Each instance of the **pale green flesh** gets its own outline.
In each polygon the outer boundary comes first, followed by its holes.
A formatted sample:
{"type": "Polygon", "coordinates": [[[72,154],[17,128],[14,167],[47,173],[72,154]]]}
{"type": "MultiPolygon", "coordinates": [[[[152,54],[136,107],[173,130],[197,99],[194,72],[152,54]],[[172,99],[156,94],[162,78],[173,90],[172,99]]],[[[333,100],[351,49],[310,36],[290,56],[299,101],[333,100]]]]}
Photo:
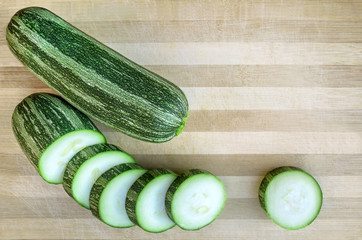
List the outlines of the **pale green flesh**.
{"type": "Polygon", "coordinates": [[[139,226],[145,230],[151,232],[161,232],[173,227],[175,224],[168,216],[165,209],[165,201],[166,193],[169,187],[176,178],[177,176],[173,174],[165,174],[157,177],[151,181],[145,186],[140,194],[137,199],[136,206],[136,216],[139,226]]]}
{"type": "Polygon", "coordinates": [[[129,227],[134,226],[134,224],[127,215],[125,207],[125,202],[127,193],[129,189],[136,180],[143,174],[148,171],[143,169],[133,169],[120,174],[109,182],[102,192],[99,201],[98,209],[101,220],[111,226],[116,227],[129,227]]]}
{"type": "Polygon", "coordinates": [[[63,181],[63,177],[66,165],[69,161],[77,152],[86,147],[92,145],[100,143],[105,143],[106,141],[103,135],[97,131],[89,130],[77,130],[69,133],[59,138],[48,147],[43,153],[40,157],[38,167],[39,173],[44,180],[50,183],[57,184],[61,184],[63,181]]]}
{"type": "Polygon", "coordinates": [[[217,218],[224,206],[226,195],[224,187],[221,181],[214,176],[210,175],[200,174],[189,178],[182,183],[173,195],[171,206],[171,211],[173,219],[177,225],[183,229],[190,230],[197,230],[207,225],[217,218]]]}
{"type": "Polygon", "coordinates": [[[89,202],[89,198],[92,187],[98,177],[111,168],[117,165],[124,163],[135,163],[134,159],[131,156],[124,152],[118,151],[108,151],[96,155],[84,162],[76,172],[72,181],[71,188],[73,198],[81,205],[86,208],[90,208],[89,202]]]}
{"type": "Polygon", "coordinates": [[[268,214],[273,221],[282,227],[288,229],[298,229],[307,226],[315,219],[319,212],[322,204],[322,195],[320,187],[313,177],[301,171],[289,171],[276,175],[268,185],[265,194],[265,207],[268,214]]]}

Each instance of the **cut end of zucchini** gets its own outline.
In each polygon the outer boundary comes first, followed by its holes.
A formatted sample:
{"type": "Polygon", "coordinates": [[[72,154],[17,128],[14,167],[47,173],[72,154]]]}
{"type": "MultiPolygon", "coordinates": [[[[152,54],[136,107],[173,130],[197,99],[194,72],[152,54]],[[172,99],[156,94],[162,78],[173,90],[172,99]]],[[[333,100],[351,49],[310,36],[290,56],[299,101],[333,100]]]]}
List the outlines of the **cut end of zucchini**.
{"type": "Polygon", "coordinates": [[[183,119],[182,123],[178,129],[177,130],[175,134],[175,136],[177,136],[182,133],[183,130],[185,126],[186,121],[188,117],[188,112],[187,114],[183,119]]]}
{"type": "Polygon", "coordinates": [[[215,220],[222,210],[225,204],[226,196],[224,185],[217,177],[203,170],[190,170],[179,177],[171,186],[167,194],[166,206],[168,207],[168,213],[179,227],[185,230],[197,230],[206,226],[215,220]]]}
{"type": "Polygon", "coordinates": [[[84,148],[88,146],[100,143],[105,143],[106,141],[105,137],[99,132],[91,130],[77,130],[69,133],[59,138],[48,147],[43,153],[40,157],[38,167],[39,173],[43,179],[49,183],[57,184],[61,184],[63,181],[63,177],[66,166],[70,159],[78,152],[84,148]]]}
{"type": "Polygon", "coordinates": [[[312,223],[319,213],[322,205],[322,192],[318,183],[312,176],[300,169],[292,167],[281,167],[269,172],[262,182],[259,192],[259,196],[262,207],[264,208],[270,218],[277,224],[285,229],[294,230],[300,229],[305,227],[312,223]]]}

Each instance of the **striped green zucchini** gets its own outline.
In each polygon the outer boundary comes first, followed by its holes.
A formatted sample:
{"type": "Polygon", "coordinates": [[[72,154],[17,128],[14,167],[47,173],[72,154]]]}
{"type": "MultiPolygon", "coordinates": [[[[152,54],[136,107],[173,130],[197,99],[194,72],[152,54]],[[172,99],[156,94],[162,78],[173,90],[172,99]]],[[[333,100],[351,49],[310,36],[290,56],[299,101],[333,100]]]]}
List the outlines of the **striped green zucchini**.
{"type": "Polygon", "coordinates": [[[86,116],[74,108],[61,98],[51,94],[41,93],[37,93],[27,97],[16,106],[12,116],[12,126],[14,134],[19,144],[26,156],[47,182],[57,184],[62,183],[64,170],[67,163],[78,151],[87,146],[99,143],[105,143],[106,139],[86,116]]]}
{"type": "Polygon", "coordinates": [[[14,54],[27,68],[79,110],[99,121],[130,136],[143,140],[153,142],[165,142],[180,134],[184,126],[188,113],[188,104],[184,93],[177,86],[158,75],[140,66],[94,39],[51,12],[43,8],[31,7],[18,11],[12,18],[7,27],[6,36],[10,49],[14,54]]]}

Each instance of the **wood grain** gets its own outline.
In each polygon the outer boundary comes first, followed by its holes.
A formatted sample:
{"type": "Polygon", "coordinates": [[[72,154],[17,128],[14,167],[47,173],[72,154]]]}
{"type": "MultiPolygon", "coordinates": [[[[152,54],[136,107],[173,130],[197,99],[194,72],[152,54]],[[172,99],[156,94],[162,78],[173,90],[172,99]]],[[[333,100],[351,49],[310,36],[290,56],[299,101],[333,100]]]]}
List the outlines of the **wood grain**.
{"type": "Polygon", "coordinates": [[[362,240],[362,2],[357,0],[285,1],[276,0],[218,1],[201,0],[195,1],[177,0],[95,1],[91,0],[57,1],[24,0],[20,1],[2,0],[0,6],[0,239],[241,239],[335,239],[362,240]],[[190,114],[183,133],[171,141],[163,144],[150,144],[133,139],[95,122],[109,140],[134,156],[138,163],[147,168],[166,167],[178,173],[191,168],[204,168],[219,176],[225,184],[228,198],[224,210],[215,222],[200,231],[189,232],[175,228],[157,235],[144,232],[140,228],[114,229],[102,223],[68,197],[60,185],[52,185],[44,182],[22,153],[12,133],[11,117],[14,107],[26,96],[35,92],[53,92],[25,68],[9,51],[5,37],[6,26],[14,12],[28,6],[41,6],[49,9],[119,52],[172,81],[183,89],[189,100],[190,114]],[[303,168],[317,178],[325,195],[321,213],[313,224],[302,230],[286,231],[275,225],[260,208],[257,197],[258,186],[267,171],[283,165],[291,165],[303,168]]]}

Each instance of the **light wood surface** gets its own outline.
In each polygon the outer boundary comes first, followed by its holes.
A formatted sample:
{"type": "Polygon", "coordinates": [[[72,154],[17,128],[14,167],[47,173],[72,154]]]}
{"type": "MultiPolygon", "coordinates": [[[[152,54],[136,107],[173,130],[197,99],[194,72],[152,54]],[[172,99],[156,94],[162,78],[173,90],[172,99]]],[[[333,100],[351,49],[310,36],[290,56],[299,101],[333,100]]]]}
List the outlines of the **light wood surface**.
{"type": "Polygon", "coordinates": [[[1,0],[0,6],[0,239],[216,239],[304,239],[362,239],[362,1],[282,1],[278,0],[256,1],[177,1],[165,0],[107,1],[79,0],[69,1],[1,0]],[[97,123],[111,143],[117,144],[134,156],[141,165],[148,168],[166,167],[178,172],[191,168],[204,168],[218,175],[225,184],[228,198],[224,210],[216,221],[200,231],[184,231],[176,227],[161,234],[146,233],[139,228],[115,229],[107,226],[94,218],[90,212],[79,206],[67,196],[62,187],[45,183],[23,155],[12,134],[10,119],[15,105],[32,92],[53,92],[29,72],[11,53],[6,45],[5,34],[6,25],[15,11],[28,6],[40,6],[48,8],[81,29],[128,57],[167,78],[181,87],[189,99],[190,115],[183,133],[171,141],[163,144],[150,144],[133,139],[97,123]],[[302,230],[288,231],[276,226],[261,209],[257,197],[258,187],[263,176],[269,170],[282,165],[299,166],[315,176],[324,191],[324,204],[319,216],[313,224],[302,230]]]}

